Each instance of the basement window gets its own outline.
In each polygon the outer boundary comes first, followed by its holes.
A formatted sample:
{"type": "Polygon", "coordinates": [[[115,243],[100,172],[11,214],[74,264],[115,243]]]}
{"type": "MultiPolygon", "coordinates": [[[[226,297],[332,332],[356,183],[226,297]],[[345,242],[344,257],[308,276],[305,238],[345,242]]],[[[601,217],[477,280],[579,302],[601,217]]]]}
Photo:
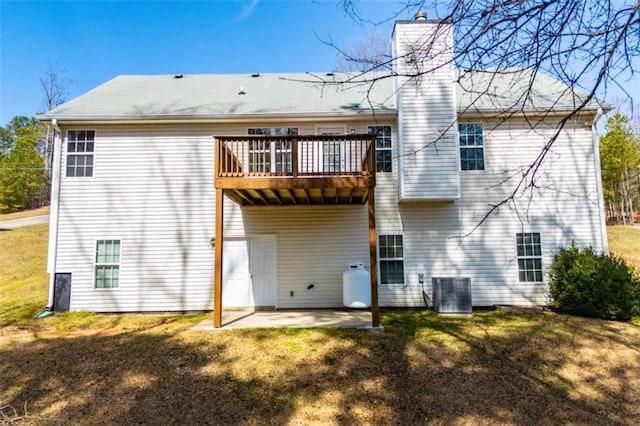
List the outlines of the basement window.
{"type": "Polygon", "coordinates": [[[517,252],[519,279],[520,282],[543,282],[542,261],[542,256],[541,237],[540,233],[516,233],[517,252]]]}
{"type": "Polygon", "coordinates": [[[120,240],[98,240],[96,246],[95,269],[95,288],[100,289],[119,288],[119,283],[120,250],[121,244],[120,240]]]}
{"type": "Polygon", "coordinates": [[[380,283],[387,285],[404,285],[404,266],[403,243],[403,235],[379,235],[379,256],[380,278],[380,283]]]}
{"type": "Polygon", "coordinates": [[[93,176],[94,153],[95,143],[95,131],[91,130],[68,130],[67,135],[66,175],[66,177],[89,177],[93,176]]]}

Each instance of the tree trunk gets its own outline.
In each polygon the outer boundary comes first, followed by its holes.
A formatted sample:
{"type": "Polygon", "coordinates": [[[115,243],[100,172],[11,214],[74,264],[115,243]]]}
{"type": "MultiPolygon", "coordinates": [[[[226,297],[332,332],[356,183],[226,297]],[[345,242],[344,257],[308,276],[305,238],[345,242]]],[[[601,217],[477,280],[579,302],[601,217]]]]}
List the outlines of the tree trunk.
{"type": "Polygon", "coordinates": [[[629,215],[629,223],[632,227],[634,224],[634,217],[633,198],[631,189],[630,184],[630,177],[627,169],[625,166],[623,173],[623,185],[624,189],[628,215],[629,215]]]}

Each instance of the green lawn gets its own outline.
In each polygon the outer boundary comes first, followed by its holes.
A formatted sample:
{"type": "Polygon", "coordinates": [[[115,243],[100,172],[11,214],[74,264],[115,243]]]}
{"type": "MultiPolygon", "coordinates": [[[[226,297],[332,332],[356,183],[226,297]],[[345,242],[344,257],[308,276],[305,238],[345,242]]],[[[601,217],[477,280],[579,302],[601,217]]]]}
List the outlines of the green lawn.
{"type": "Polygon", "coordinates": [[[636,270],[640,273],[640,226],[633,227],[627,226],[620,225],[616,226],[610,226],[607,228],[610,253],[621,256],[630,264],[634,266],[636,270]]]}
{"type": "Polygon", "coordinates": [[[0,279],[0,341],[0,423],[21,422],[25,424],[203,424],[534,424],[637,425],[640,414],[640,327],[636,324],[601,321],[549,313],[515,314],[499,310],[479,312],[472,317],[442,317],[426,311],[382,311],[382,321],[387,330],[384,334],[345,329],[255,329],[207,333],[189,328],[204,316],[66,314],[33,321],[30,316],[45,304],[46,275],[44,271],[46,225],[0,233],[0,270],[5,271],[0,279]]]}
{"type": "Polygon", "coordinates": [[[32,316],[45,306],[47,301],[47,285],[48,275],[46,271],[48,225],[44,224],[8,231],[0,231],[0,303],[0,325],[29,323],[32,316]]]}

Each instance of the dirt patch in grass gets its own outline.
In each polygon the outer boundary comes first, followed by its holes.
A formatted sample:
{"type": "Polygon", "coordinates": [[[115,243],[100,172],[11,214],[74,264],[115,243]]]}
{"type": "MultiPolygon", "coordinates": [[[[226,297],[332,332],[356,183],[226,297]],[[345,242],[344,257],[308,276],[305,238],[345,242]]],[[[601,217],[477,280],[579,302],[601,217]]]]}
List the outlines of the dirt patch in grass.
{"type": "Polygon", "coordinates": [[[636,424],[640,414],[640,330],[636,325],[560,316],[550,313],[535,316],[496,312],[483,312],[471,318],[443,318],[427,312],[385,312],[382,317],[388,332],[380,334],[344,329],[258,329],[208,333],[188,330],[190,322],[168,321],[129,331],[93,332],[89,329],[68,332],[4,330],[0,335],[0,405],[15,407],[20,416],[26,403],[28,423],[127,423],[324,424],[538,424],[542,423],[613,424],[636,424]]]}

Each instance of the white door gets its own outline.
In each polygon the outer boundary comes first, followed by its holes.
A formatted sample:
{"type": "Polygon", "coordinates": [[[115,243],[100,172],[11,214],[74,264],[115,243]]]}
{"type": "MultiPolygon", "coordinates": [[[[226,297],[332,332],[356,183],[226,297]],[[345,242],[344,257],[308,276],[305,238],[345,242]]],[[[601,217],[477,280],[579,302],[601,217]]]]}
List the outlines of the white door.
{"type": "Polygon", "coordinates": [[[250,248],[250,272],[252,284],[253,306],[265,307],[268,306],[276,306],[276,289],[277,277],[276,270],[277,266],[276,241],[276,237],[260,237],[251,239],[250,248]]]}
{"type": "Polygon", "coordinates": [[[251,306],[251,290],[250,285],[248,240],[244,239],[233,239],[225,238],[223,244],[223,307],[244,307],[251,306]]]}
{"type": "Polygon", "coordinates": [[[223,308],[239,307],[276,306],[276,290],[277,280],[276,267],[277,259],[276,240],[275,236],[262,236],[253,238],[225,238],[224,242],[223,269],[223,308]]]}

